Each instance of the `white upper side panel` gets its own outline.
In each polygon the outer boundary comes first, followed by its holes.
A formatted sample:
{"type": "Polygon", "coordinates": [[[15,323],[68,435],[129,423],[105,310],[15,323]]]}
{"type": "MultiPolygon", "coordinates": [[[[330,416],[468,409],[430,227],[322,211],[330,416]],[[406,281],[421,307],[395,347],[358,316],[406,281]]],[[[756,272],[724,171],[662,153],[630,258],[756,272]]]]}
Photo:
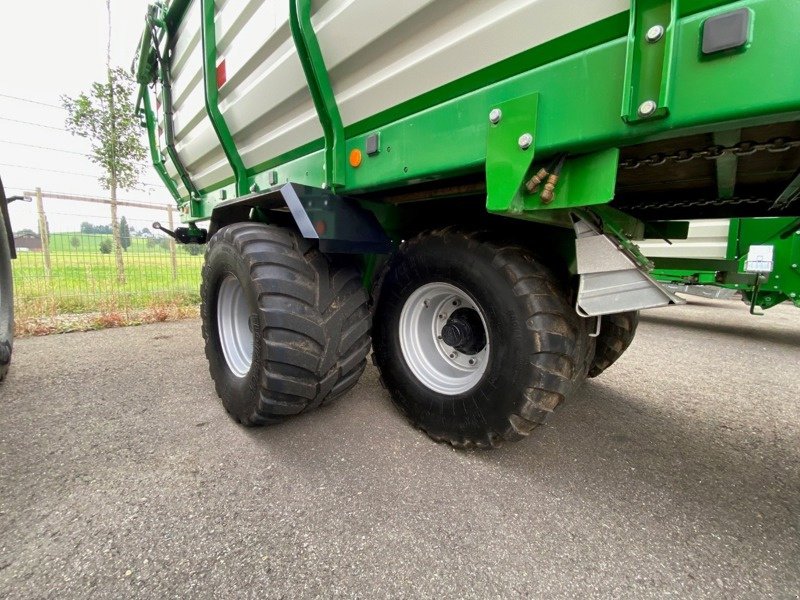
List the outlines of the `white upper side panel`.
{"type": "Polygon", "coordinates": [[[636,243],[644,255],[650,257],[726,259],[730,221],[726,219],[690,220],[688,238],[684,240],[679,239],[671,240],[672,244],[659,240],[647,240],[636,243]]]}
{"type": "MultiPolygon", "coordinates": [[[[350,125],[504,59],[628,9],[630,0],[584,0],[578,3],[561,0],[322,0],[313,2],[313,20],[344,123],[350,125]]],[[[289,0],[216,0],[218,61],[225,61],[227,80],[220,90],[220,106],[246,165],[251,167],[323,136],[289,29],[289,0]]],[[[231,175],[205,113],[202,79],[199,0],[195,0],[181,26],[172,59],[176,130],[179,152],[202,188],[231,175]]]]}

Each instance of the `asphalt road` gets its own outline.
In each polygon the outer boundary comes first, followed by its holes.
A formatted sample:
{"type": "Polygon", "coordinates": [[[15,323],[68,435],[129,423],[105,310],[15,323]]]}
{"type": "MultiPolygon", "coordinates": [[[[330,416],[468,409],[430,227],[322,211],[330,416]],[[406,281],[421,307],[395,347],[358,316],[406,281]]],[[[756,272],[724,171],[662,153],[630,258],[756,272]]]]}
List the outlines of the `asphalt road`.
{"type": "Polygon", "coordinates": [[[756,319],[739,302],[697,301],[687,307],[650,311],[625,357],[523,442],[492,451],[457,451],[430,441],[398,416],[371,367],[356,388],[336,404],[276,427],[246,430],[233,423],[218,404],[206,368],[197,321],[19,340],[10,379],[0,387],[0,598],[166,597],[263,598],[352,597],[364,598],[571,597],[798,598],[800,585],[800,311],[783,305],[756,319]]]}

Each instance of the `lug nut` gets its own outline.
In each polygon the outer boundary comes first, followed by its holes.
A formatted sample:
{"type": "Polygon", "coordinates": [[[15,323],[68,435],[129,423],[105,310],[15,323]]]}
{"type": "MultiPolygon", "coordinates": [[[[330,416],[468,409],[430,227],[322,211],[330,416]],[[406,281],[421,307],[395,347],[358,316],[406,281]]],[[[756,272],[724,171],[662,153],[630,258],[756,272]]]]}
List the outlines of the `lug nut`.
{"type": "Polygon", "coordinates": [[[468,359],[470,360],[468,361],[470,365],[474,365],[476,362],[477,361],[473,358],[470,358],[472,359],[468,359]]]}

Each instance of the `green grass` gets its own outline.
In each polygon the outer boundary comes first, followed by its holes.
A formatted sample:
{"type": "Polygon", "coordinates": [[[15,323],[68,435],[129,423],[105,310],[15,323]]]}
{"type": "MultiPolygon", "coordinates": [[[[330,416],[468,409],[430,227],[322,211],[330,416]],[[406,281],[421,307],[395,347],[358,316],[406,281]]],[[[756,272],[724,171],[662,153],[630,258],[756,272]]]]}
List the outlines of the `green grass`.
{"type": "Polygon", "coordinates": [[[142,238],[133,237],[129,249],[122,254],[125,270],[125,283],[118,283],[114,254],[102,254],[99,250],[100,243],[111,235],[68,233],[53,233],[50,237],[51,259],[51,275],[46,277],[43,252],[20,252],[12,267],[15,287],[15,308],[18,315],[37,316],[149,307],[166,304],[190,305],[199,302],[200,273],[203,257],[189,255],[182,246],[177,248],[175,272],[169,250],[142,238]]]}

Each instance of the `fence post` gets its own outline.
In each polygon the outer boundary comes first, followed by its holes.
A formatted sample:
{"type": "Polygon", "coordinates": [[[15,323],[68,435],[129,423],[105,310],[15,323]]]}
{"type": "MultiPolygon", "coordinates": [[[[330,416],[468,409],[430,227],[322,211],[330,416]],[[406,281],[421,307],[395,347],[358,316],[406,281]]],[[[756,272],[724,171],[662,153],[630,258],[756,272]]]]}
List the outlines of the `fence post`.
{"type": "Polygon", "coordinates": [[[36,207],[38,215],[38,220],[39,232],[43,255],[45,275],[47,279],[51,279],[51,260],[49,242],[49,234],[47,222],[43,207],[42,195],[40,187],[37,187],[35,196],[36,198],[36,207]]]}
{"type": "MultiPolygon", "coordinates": [[[[170,251],[173,280],[177,280],[178,273],[177,272],[177,266],[176,243],[172,237],[169,237],[169,247],[170,251]]],[[[173,208],[172,204],[167,206],[168,216],[168,226],[171,231],[174,231],[173,208]]]]}

